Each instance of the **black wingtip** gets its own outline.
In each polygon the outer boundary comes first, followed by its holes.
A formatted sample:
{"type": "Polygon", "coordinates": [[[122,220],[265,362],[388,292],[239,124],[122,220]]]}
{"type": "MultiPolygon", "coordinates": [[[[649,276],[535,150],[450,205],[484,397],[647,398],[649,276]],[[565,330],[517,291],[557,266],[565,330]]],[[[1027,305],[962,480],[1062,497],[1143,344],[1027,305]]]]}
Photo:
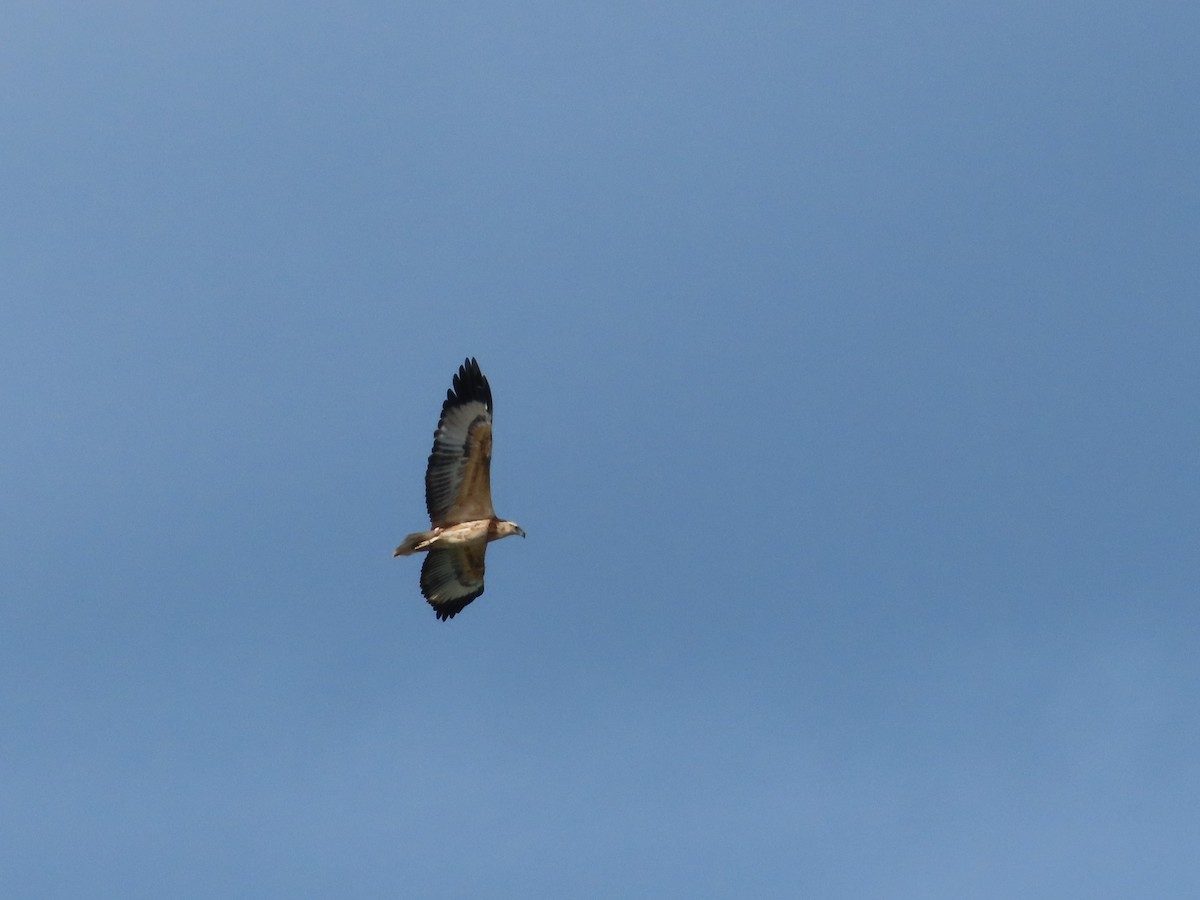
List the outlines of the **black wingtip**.
{"type": "Polygon", "coordinates": [[[482,590],[466,598],[459,598],[458,602],[454,602],[435,605],[432,601],[428,601],[434,612],[436,617],[440,621],[447,621],[453,618],[472,602],[482,594],[482,590]]]}
{"type": "Polygon", "coordinates": [[[454,405],[475,401],[483,403],[490,413],[492,409],[492,396],[487,378],[482,373],[477,360],[473,357],[467,357],[453,378],[451,389],[447,391],[446,406],[454,405]]]}

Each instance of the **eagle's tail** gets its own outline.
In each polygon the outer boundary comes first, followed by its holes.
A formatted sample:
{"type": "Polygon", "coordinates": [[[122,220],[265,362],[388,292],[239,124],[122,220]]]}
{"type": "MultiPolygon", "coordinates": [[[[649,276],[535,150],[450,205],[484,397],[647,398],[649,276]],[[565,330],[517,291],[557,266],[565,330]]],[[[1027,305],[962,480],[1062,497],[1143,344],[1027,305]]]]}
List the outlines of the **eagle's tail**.
{"type": "Polygon", "coordinates": [[[427,549],[427,546],[424,547],[420,546],[433,537],[433,532],[427,531],[422,531],[408,534],[403,541],[395,550],[393,556],[411,555],[419,550],[427,549]]]}

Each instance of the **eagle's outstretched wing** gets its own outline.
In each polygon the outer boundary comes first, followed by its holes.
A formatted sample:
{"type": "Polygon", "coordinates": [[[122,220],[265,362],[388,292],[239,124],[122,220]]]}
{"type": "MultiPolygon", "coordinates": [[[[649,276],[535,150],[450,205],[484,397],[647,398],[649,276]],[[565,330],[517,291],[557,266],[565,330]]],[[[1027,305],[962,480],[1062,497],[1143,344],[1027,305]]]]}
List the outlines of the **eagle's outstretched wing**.
{"type": "Polygon", "coordinates": [[[422,594],[433,608],[438,619],[445,620],[451,618],[484,592],[484,559],[487,545],[485,540],[477,544],[469,544],[430,550],[423,562],[420,581],[422,594]]]}
{"type": "MultiPolygon", "coordinates": [[[[444,402],[426,472],[426,501],[431,523],[437,527],[495,517],[490,488],[490,464],[492,441],[492,397],[489,384],[474,358],[468,358],[460,368],[444,402]]],[[[482,553],[479,568],[482,574],[482,553]]]]}

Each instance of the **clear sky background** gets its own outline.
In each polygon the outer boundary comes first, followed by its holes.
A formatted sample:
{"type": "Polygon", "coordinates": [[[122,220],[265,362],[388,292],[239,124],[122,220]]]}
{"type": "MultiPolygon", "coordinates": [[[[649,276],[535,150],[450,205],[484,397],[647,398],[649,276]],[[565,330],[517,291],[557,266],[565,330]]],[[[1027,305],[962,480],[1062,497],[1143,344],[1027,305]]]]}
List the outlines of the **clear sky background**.
{"type": "Polygon", "coordinates": [[[39,0],[0,11],[0,882],[13,897],[1179,897],[1200,895],[1200,56],[1200,6],[1189,3],[69,3],[39,0]],[[492,545],[484,597],[441,624],[418,594],[418,561],[390,557],[404,533],[425,526],[422,472],[450,375],[475,354],[495,390],[495,505],[530,536],[492,545]]]}

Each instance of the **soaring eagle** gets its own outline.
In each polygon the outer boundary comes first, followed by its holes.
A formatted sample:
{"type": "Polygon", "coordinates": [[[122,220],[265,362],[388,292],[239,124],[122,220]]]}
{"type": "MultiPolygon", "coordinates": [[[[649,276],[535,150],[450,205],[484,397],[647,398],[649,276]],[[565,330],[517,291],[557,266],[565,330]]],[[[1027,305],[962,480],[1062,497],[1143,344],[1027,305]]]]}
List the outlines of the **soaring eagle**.
{"type": "Polygon", "coordinates": [[[440,621],[451,618],[484,592],[484,558],[488,542],[524,532],[518,524],[496,517],[490,492],[490,465],[492,446],[492,397],[489,384],[474,358],[467,358],[454,377],[442,409],[425,475],[426,502],[433,529],[409,534],[394,552],[394,557],[428,551],[421,570],[421,590],[440,621]]]}

